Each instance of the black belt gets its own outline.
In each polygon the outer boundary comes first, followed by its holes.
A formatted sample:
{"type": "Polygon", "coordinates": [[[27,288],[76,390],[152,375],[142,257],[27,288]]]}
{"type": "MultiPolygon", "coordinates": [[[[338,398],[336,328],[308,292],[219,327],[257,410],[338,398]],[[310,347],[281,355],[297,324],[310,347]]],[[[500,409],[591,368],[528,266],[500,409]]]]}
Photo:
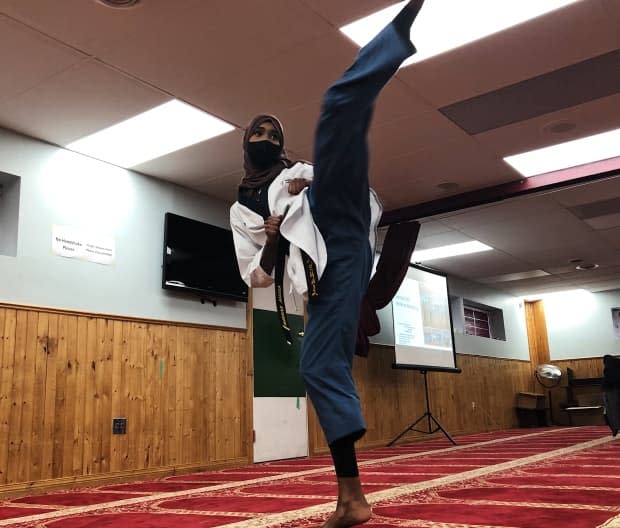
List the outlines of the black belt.
{"type": "MultiPolygon", "coordinates": [[[[292,338],[285,305],[283,285],[285,262],[286,255],[290,244],[281,234],[278,243],[277,254],[275,266],[275,297],[276,309],[282,330],[288,345],[292,345],[292,338]]],[[[300,249],[307,284],[308,300],[318,297],[318,275],[315,263],[304,251],[300,249]]]]}

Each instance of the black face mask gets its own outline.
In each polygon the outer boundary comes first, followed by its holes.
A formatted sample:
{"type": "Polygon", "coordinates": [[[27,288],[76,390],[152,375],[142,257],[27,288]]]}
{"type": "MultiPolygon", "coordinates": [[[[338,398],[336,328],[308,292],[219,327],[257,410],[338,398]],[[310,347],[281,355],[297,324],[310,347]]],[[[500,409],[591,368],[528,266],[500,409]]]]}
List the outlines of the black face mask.
{"type": "Polygon", "coordinates": [[[261,140],[263,141],[252,142],[248,142],[247,147],[247,153],[253,165],[260,169],[268,168],[270,166],[276,163],[279,158],[282,149],[280,145],[277,145],[267,140],[261,140]]]}

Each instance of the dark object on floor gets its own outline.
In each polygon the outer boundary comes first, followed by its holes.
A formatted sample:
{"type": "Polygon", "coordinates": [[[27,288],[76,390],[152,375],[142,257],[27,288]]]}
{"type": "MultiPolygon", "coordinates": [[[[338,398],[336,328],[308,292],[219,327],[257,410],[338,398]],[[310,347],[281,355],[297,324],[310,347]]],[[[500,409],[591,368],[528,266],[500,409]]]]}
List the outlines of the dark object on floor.
{"type": "Polygon", "coordinates": [[[614,437],[615,437],[620,429],[620,358],[609,355],[604,355],[603,392],[606,411],[606,419],[614,437]]]}
{"type": "Polygon", "coordinates": [[[567,402],[560,407],[568,414],[569,425],[603,425],[606,423],[605,408],[602,389],[603,377],[594,377],[584,378],[575,376],[574,372],[569,366],[567,369],[567,385],[566,389],[567,397],[567,402]]]}

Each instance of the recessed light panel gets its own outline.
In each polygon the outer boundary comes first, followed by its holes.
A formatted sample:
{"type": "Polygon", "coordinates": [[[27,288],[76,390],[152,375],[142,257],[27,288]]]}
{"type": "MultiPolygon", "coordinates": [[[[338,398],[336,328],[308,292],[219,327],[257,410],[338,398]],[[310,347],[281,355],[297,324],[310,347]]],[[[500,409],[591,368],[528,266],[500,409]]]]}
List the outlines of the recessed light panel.
{"type": "Polygon", "coordinates": [[[579,139],[561,143],[551,146],[511,156],[505,157],[504,160],[521,174],[526,177],[537,175],[587,164],[613,158],[620,156],[620,128],[610,131],[579,139]]]}
{"type": "Polygon", "coordinates": [[[543,270],[529,270],[527,271],[519,272],[515,273],[493,276],[489,277],[477,278],[476,281],[487,284],[506,282],[517,281],[546,276],[551,274],[543,270]]]}
{"type": "Polygon", "coordinates": [[[212,138],[233,130],[233,126],[186,103],[176,100],[171,100],[159,106],[67,145],[67,149],[125,168],[130,168],[152,159],[212,138]]]}
{"type": "Polygon", "coordinates": [[[468,242],[448,245],[435,248],[415,251],[414,252],[411,258],[412,263],[420,262],[451,257],[485,251],[492,250],[493,248],[476,240],[468,242]]]}
{"type": "MultiPolygon", "coordinates": [[[[412,27],[411,39],[419,52],[405,62],[403,66],[426,59],[508,28],[580,0],[433,0],[425,3],[412,27]]],[[[340,28],[341,31],[360,46],[367,44],[400,10],[407,2],[403,1],[340,28]]]]}

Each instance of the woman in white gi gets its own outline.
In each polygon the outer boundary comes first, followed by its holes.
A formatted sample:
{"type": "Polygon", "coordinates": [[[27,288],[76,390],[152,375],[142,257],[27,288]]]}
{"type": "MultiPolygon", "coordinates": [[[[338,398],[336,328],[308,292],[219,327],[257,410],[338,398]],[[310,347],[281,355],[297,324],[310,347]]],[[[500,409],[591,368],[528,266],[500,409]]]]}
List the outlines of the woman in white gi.
{"type": "Polygon", "coordinates": [[[273,270],[287,249],[289,255],[286,269],[297,291],[308,295],[308,317],[301,352],[300,371],[310,398],[316,410],[334,461],[339,491],[337,510],[324,524],[324,528],[350,527],[370,520],[371,512],[360,483],[354,444],[367,430],[352,375],[352,366],[361,300],[368,286],[373,258],[374,229],[380,213],[380,207],[369,187],[367,134],[376,97],[404,60],[416,51],[409,39],[410,28],[424,0],[411,0],[393,21],[360,51],[353,65],[326,92],[315,136],[314,167],[302,162],[293,163],[285,157],[283,128],[274,116],[260,115],[251,122],[244,136],[245,176],[240,184],[238,200],[231,208],[231,223],[242,278],[252,287],[265,287],[274,283],[273,270]],[[304,253],[315,266],[306,266],[304,253]],[[313,274],[320,279],[314,285],[313,274]]]}

